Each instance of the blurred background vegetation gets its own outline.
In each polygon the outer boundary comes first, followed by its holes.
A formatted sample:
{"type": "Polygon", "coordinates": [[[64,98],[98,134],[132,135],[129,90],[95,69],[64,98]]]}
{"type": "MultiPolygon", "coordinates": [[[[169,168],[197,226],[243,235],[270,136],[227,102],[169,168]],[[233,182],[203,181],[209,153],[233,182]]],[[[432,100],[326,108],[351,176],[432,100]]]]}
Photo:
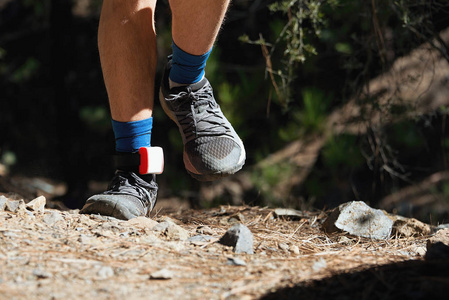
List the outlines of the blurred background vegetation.
{"type": "MultiPolygon", "coordinates": [[[[381,95],[367,93],[371,81],[392,68],[397,60],[427,42],[447,64],[449,57],[448,45],[440,33],[449,26],[449,5],[448,1],[403,0],[288,0],[234,0],[216,45],[207,65],[207,74],[223,110],[242,138],[247,148],[246,167],[238,175],[212,183],[197,183],[186,174],[182,161],[182,144],[176,127],[164,114],[156,101],[152,144],[164,147],[166,166],[164,174],[159,176],[160,196],[187,199],[193,206],[202,207],[226,203],[293,207],[301,209],[331,208],[350,200],[362,200],[374,206],[436,223],[449,221],[449,177],[446,173],[449,148],[446,119],[448,99],[435,109],[421,109],[419,95],[407,105],[381,101],[381,95]],[[329,125],[331,116],[346,120],[344,124],[357,123],[359,130],[335,130],[329,125]],[[344,106],[360,107],[368,103],[372,110],[360,109],[356,117],[348,121],[348,115],[335,113],[344,106]],[[377,112],[381,116],[374,123],[373,115],[377,112]]],[[[69,207],[79,207],[95,189],[95,182],[108,182],[113,171],[110,155],[114,148],[108,105],[99,62],[96,37],[101,0],[0,0],[0,163],[3,168],[0,178],[0,192],[10,192],[20,178],[40,178],[66,184],[67,190],[57,198],[69,207]]],[[[169,1],[159,0],[156,13],[158,40],[159,78],[171,45],[169,1]]]]}

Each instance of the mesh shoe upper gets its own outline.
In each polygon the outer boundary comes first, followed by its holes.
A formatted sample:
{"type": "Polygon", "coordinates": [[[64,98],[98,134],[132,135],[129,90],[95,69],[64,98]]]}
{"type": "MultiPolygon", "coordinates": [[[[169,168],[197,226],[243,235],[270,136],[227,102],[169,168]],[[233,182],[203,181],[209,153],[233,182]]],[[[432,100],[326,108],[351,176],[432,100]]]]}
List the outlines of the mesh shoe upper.
{"type": "Polygon", "coordinates": [[[127,220],[135,217],[148,215],[153,208],[156,202],[158,186],[155,181],[155,175],[138,175],[132,172],[117,171],[106,191],[100,194],[90,197],[80,212],[86,214],[98,214],[127,220]]]}
{"type": "Polygon", "coordinates": [[[208,80],[204,78],[199,82],[190,86],[168,89],[168,72],[169,64],[162,81],[160,99],[163,109],[172,120],[177,124],[183,140],[184,146],[184,161],[187,171],[195,178],[199,180],[212,180],[235,173],[242,168],[245,160],[245,152],[243,144],[231,125],[221,111],[220,107],[214,99],[212,88],[208,80]]]}

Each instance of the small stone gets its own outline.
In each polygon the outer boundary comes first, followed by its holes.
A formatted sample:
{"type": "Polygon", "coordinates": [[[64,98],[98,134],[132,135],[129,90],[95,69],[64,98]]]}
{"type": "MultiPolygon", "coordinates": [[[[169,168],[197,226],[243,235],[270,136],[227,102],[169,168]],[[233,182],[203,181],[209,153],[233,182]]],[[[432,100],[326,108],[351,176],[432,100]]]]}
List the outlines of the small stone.
{"type": "Polygon", "coordinates": [[[218,251],[218,248],[216,247],[211,246],[211,247],[206,248],[206,250],[207,252],[214,253],[218,251]]]}
{"type": "Polygon", "coordinates": [[[197,233],[207,235],[213,235],[215,233],[210,227],[206,226],[198,226],[196,230],[197,233]]]}
{"type": "Polygon", "coordinates": [[[390,215],[390,218],[394,221],[393,228],[393,235],[397,235],[401,237],[410,237],[428,235],[431,233],[431,229],[430,225],[424,223],[416,219],[412,218],[407,218],[399,216],[394,215],[390,215]]]}
{"type": "Polygon", "coordinates": [[[127,238],[129,237],[129,233],[127,232],[123,232],[119,234],[120,237],[127,238]]]}
{"type": "Polygon", "coordinates": [[[274,215],[277,217],[282,217],[292,219],[300,219],[304,217],[306,215],[300,211],[292,209],[286,208],[276,208],[274,211],[274,215]]]}
{"type": "Polygon", "coordinates": [[[201,235],[196,235],[192,237],[188,238],[188,240],[190,243],[198,246],[206,244],[214,240],[214,237],[208,235],[204,235],[200,234],[201,235]]]}
{"type": "Polygon", "coordinates": [[[426,248],[424,247],[418,247],[414,248],[414,251],[416,255],[423,257],[426,255],[426,248]]]}
{"type": "Polygon", "coordinates": [[[342,237],[339,237],[338,242],[341,244],[347,245],[351,245],[353,242],[353,240],[348,238],[349,237],[344,236],[340,236],[342,237]]]}
{"type": "Polygon", "coordinates": [[[46,203],[46,198],[43,196],[39,196],[28,203],[26,204],[26,208],[33,211],[38,212],[44,212],[44,210],[46,203]]]}
{"type": "Polygon", "coordinates": [[[242,266],[246,266],[246,262],[243,260],[239,258],[232,257],[228,257],[227,262],[228,265],[242,266]]]}
{"type": "Polygon", "coordinates": [[[152,228],[153,231],[158,232],[165,232],[168,227],[170,224],[169,222],[163,221],[165,222],[161,222],[156,225],[152,228]]]}
{"type": "Polygon", "coordinates": [[[154,272],[150,274],[150,279],[157,280],[165,280],[172,279],[174,275],[174,273],[173,272],[165,268],[158,271],[154,272]]]}
{"type": "Polygon", "coordinates": [[[293,244],[290,248],[290,251],[295,254],[298,255],[300,254],[300,251],[298,246],[294,245],[293,244]]]}
{"type": "Polygon", "coordinates": [[[112,267],[108,266],[103,266],[98,270],[97,275],[102,279],[106,279],[111,277],[114,276],[114,271],[112,267]]]}
{"type": "Polygon", "coordinates": [[[449,224],[441,224],[439,225],[434,228],[434,232],[436,232],[442,229],[444,229],[449,228],[449,224]]]}
{"type": "Polygon", "coordinates": [[[7,201],[8,201],[7,198],[2,195],[0,197],[0,211],[4,211],[5,210],[7,201]]]}
{"type": "Polygon", "coordinates": [[[100,221],[107,221],[105,222],[110,221],[117,220],[116,218],[108,216],[105,216],[97,214],[91,214],[90,216],[95,219],[99,220],[100,221]]]}
{"type": "Polygon", "coordinates": [[[54,211],[46,211],[43,218],[43,222],[47,224],[48,225],[52,225],[59,221],[64,221],[64,219],[61,214],[61,213],[54,211]]]}
{"type": "Polygon", "coordinates": [[[53,275],[49,273],[39,269],[36,269],[32,271],[32,273],[36,278],[41,279],[51,278],[52,276],[53,275]]]}
{"type": "Polygon", "coordinates": [[[189,237],[190,236],[187,230],[184,229],[178,225],[174,224],[170,224],[167,228],[166,227],[165,234],[169,239],[174,240],[187,240],[189,237]]]}
{"type": "Polygon", "coordinates": [[[22,200],[12,200],[8,199],[6,202],[5,210],[8,211],[15,213],[19,211],[20,210],[25,210],[26,207],[24,201],[22,200]]]}
{"type": "Polygon", "coordinates": [[[31,218],[35,218],[35,217],[32,212],[28,211],[25,211],[26,214],[31,218]]]}
{"type": "Polygon", "coordinates": [[[428,260],[449,259],[449,229],[441,229],[432,237],[427,240],[427,246],[426,259],[428,260]]]}
{"type": "Polygon", "coordinates": [[[241,222],[238,218],[238,217],[233,216],[229,218],[228,217],[227,223],[230,225],[239,224],[241,222]]]}
{"type": "Polygon", "coordinates": [[[146,229],[144,228],[153,229],[156,225],[160,224],[158,222],[149,218],[142,216],[127,220],[126,223],[128,224],[139,228],[146,229]]]}
{"type": "Polygon", "coordinates": [[[2,231],[3,236],[13,238],[19,238],[20,236],[14,232],[10,231],[5,230],[7,231],[2,231]]]}
{"type": "Polygon", "coordinates": [[[228,218],[221,218],[219,221],[219,225],[223,226],[227,226],[229,225],[228,218]]]}
{"type": "Polygon", "coordinates": [[[286,252],[288,252],[290,247],[289,248],[288,244],[284,243],[279,243],[278,246],[280,249],[286,252]]]}
{"type": "Polygon", "coordinates": [[[313,271],[317,272],[327,267],[327,265],[326,261],[322,258],[320,258],[320,259],[314,262],[312,266],[313,271]]]}
{"type": "Polygon", "coordinates": [[[232,246],[235,253],[243,253],[252,254],[254,253],[253,248],[253,236],[251,232],[244,224],[238,224],[231,227],[223,236],[218,242],[222,244],[228,246],[232,246]]]}
{"type": "Polygon", "coordinates": [[[341,205],[332,211],[329,216],[323,224],[324,229],[329,233],[341,230],[356,236],[360,236],[375,239],[385,239],[389,238],[392,230],[393,222],[382,210],[372,208],[361,201],[352,201],[341,205]]]}
{"type": "Polygon", "coordinates": [[[237,221],[237,222],[241,222],[243,223],[245,222],[245,218],[244,215],[239,212],[239,213],[236,214],[231,216],[228,220],[229,223],[237,221]],[[235,220],[236,221],[231,221],[231,220],[235,220]]]}

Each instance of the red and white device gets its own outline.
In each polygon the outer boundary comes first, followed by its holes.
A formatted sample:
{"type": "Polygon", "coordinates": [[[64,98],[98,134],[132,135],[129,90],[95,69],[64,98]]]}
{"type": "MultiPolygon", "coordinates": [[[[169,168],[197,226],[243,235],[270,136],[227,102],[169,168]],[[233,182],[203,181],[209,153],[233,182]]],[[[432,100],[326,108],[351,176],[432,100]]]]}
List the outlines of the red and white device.
{"type": "Polygon", "coordinates": [[[164,158],[163,149],[160,147],[141,147],[139,150],[140,159],[139,172],[141,175],[148,174],[162,174],[164,167],[164,158]]]}

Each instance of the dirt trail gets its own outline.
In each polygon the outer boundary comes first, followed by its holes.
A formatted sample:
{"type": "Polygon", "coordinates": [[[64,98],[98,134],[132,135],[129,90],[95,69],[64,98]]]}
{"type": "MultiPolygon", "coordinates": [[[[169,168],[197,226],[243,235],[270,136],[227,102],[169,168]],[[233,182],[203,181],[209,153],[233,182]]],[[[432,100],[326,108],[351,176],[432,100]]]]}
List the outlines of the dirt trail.
{"type": "MultiPolygon", "coordinates": [[[[395,237],[385,241],[377,241],[349,236],[342,233],[326,235],[320,225],[326,214],[303,212],[303,216],[294,220],[275,217],[272,208],[222,206],[218,208],[205,210],[185,210],[177,212],[160,211],[152,220],[140,218],[130,222],[97,216],[80,215],[77,211],[62,211],[50,209],[40,212],[20,209],[16,212],[0,211],[0,299],[255,299],[277,299],[290,297],[296,299],[299,292],[308,299],[325,297],[326,293],[333,292],[334,298],[372,296],[385,292],[397,291],[384,274],[394,274],[393,270],[408,270],[402,263],[426,264],[422,256],[425,252],[426,237],[408,238],[395,237]],[[254,235],[254,254],[234,254],[231,247],[224,246],[216,242],[234,222],[244,223],[254,235]],[[161,231],[160,224],[168,221],[177,224],[178,232],[161,231]],[[190,237],[201,234],[213,237],[207,241],[187,241],[184,232],[190,237]],[[374,294],[365,288],[367,281],[372,288],[382,288],[374,294]],[[373,276],[370,280],[364,279],[364,271],[373,276]],[[391,268],[387,273],[381,268],[391,268]]],[[[408,285],[401,285],[401,291],[413,291],[426,276],[418,274],[408,285]]],[[[447,277],[439,277],[433,283],[448,290],[447,277]]],[[[438,291],[426,282],[430,293],[438,291]]],[[[421,270],[415,266],[413,270],[421,270]]]]}

